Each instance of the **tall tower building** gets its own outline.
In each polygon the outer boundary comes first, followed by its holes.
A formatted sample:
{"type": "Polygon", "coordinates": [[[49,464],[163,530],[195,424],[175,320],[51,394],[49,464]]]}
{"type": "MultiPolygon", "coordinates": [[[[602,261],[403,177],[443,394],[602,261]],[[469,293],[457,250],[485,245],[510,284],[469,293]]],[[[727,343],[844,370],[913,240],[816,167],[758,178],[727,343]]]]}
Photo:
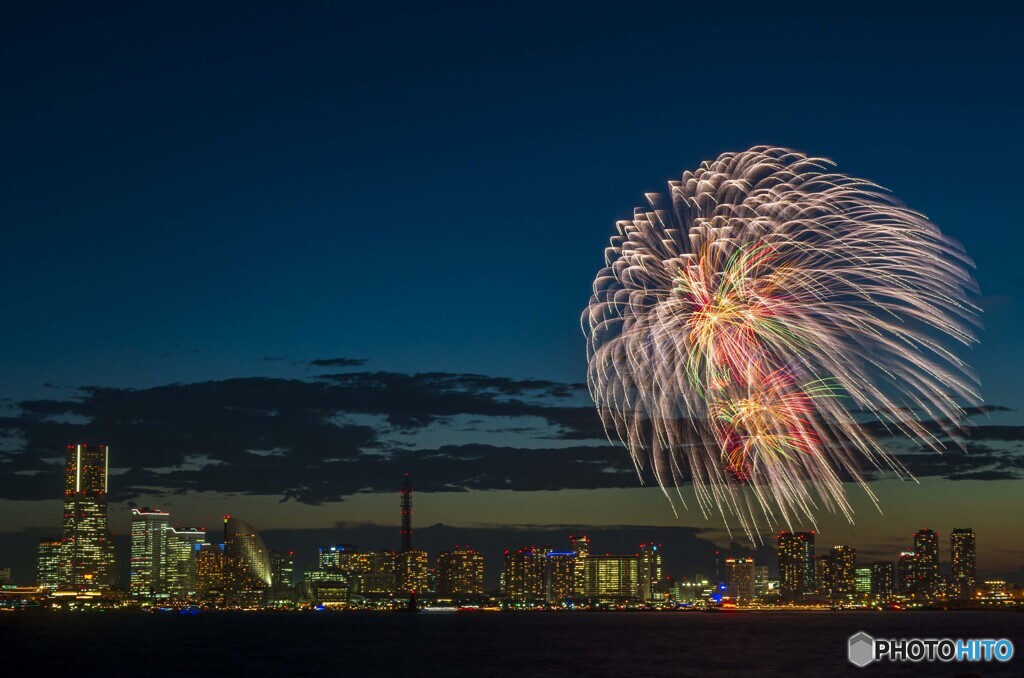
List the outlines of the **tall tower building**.
{"type": "Polygon", "coordinates": [[[915,572],[917,579],[917,584],[913,592],[930,598],[936,594],[941,585],[939,573],[939,534],[929,529],[922,529],[914,534],[914,550],[916,555],[915,572]]]}
{"type": "Polygon", "coordinates": [[[38,543],[37,560],[37,585],[48,590],[56,590],[60,582],[60,570],[62,543],[61,539],[51,538],[41,538],[38,543]]]}
{"type": "Polygon", "coordinates": [[[898,557],[896,568],[897,589],[901,594],[908,595],[913,593],[917,585],[918,579],[916,565],[916,554],[912,551],[902,551],[898,557]]]}
{"type": "Polygon", "coordinates": [[[953,529],[950,540],[951,550],[951,576],[954,595],[961,599],[969,599],[973,594],[973,590],[976,583],[976,561],[975,536],[972,528],[953,529]]]}
{"type": "Polygon", "coordinates": [[[206,529],[193,527],[189,528],[169,527],[165,535],[164,566],[166,590],[172,598],[187,599],[194,597],[197,591],[196,578],[196,570],[198,549],[206,540],[206,529]]]}
{"type": "Polygon", "coordinates": [[[544,553],[545,567],[545,590],[546,602],[554,604],[561,604],[565,601],[573,598],[575,590],[575,568],[576,554],[572,552],[556,552],[548,550],[544,553]]]}
{"type": "Polygon", "coordinates": [[[815,532],[801,532],[791,533],[783,530],[778,536],[778,550],[780,585],[782,596],[790,600],[794,600],[806,593],[813,593],[815,586],[815,567],[814,563],[815,547],[815,532]]]}
{"type": "Polygon", "coordinates": [[[130,591],[133,596],[145,598],[163,597],[167,595],[166,542],[167,532],[170,526],[170,513],[150,508],[132,508],[131,513],[130,591]]]}
{"type": "Polygon", "coordinates": [[[408,472],[404,476],[403,486],[401,492],[401,551],[403,552],[411,550],[412,530],[412,491],[408,472]]]}
{"type": "Polygon", "coordinates": [[[833,589],[831,593],[834,601],[838,601],[844,599],[848,600],[853,598],[856,592],[856,551],[854,547],[838,545],[832,548],[831,555],[833,566],[833,589]]]}
{"type": "Polygon", "coordinates": [[[640,544],[639,561],[639,573],[640,599],[646,602],[654,599],[654,588],[662,577],[662,556],[660,544],[640,544]]]}
{"type": "Polygon", "coordinates": [[[871,566],[871,593],[876,600],[885,601],[890,600],[896,590],[896,578],[894,570],[894,564],[890,561],[876,561],[871,566]]]}
{"type": "Polygon", "coordinates": [[[61,588],[77,590],[100,590],[112,586],[115,571],[113,542],[108,530],[107,505],[109,449],[104,445],[67,445],[66,454],[64,509],[60,580],[61,588]]]}
{"type": "Polygon", "coordinates": [[[577,596],[582,596],[586,595],[587,584],[586,581],[586,569],[585,564],[590,552],[590,540],[585,535],[578,538],[574,537],[570,537],[572,550],[576,555],[575,560],[574,591],[577,596]]]}
{"type": "Polygon", "coordinates": [[[271,569],[269,552],[262,538],[251,525],[235,517],[225,515],[224,568],[225,596],[228,601],[245,606],[257,606],[262,604],[265,594],[271,585],[271,569]]]}

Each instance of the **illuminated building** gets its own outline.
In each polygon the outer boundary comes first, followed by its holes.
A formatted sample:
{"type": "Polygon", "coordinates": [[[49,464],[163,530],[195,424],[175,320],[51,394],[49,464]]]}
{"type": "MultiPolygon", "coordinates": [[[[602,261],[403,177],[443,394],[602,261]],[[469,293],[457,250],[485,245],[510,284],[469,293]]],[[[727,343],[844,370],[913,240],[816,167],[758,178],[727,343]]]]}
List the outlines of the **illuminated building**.
{"type": "Polygon", "coordinates": [[[136,597],[153,598],[167,595],[166,581],[165,542],[170,520],[170,514],[156,509],[146,508],[131,508],[130,593],[136,597]]]}
{"type": "Polygon", "coordinates": [[[815,532],[802,532],[792,533],[783,531],[778,534],[778,553],[781,595],[788,600],[795,600],[805,594],[815,592],[815,573],[814,558],[815,532]]]}
{"type": "Polygon", "coordinates": [[[504,577],[504,593],[507,598],[521,602],[540,602],[546,600],[546,566],[544,553],[533,547],[505,552],[504,577]]]}
{"type": "Polygon", "coordinates": [[[545,564],[545,598],[548,603],[559,604],[574,597],[575,589],[575,568],[576,554],[572,552],[553,552],[549,551],[544,554],[545,564]]]}
{"type": "Polygon", "coordinates": [[[677,604],[691,605],[705,599],[710,584],[708,580],[698,577],[692,580],[685,579],[681,581],[675,582],[671,590],[671,595],[677,604]]]}
{"type": "Polygon", "coordinates": [[[823,554],[825,555],[816,556],[813,562],[814,568],[814,587],[816,595],[823,598],[831,598],[835,589],[836,562],[831,554],[823,554]]]}
{"type": "Polygon", "coordinates": [[[397,592],[399,554],[393,551],[361,552],[353,545],[345,545],[320,548],[320,570],[343,572],[352,592],[376,597],[393,596],[397,592]]]}
{"type": "Polygon", "coordinates": [[[405,593],[423,592],[427,590],[427,584],[429,565],[427,552],[423,550],[410,548],[398,554],[397,571],[397,583],[398,591],[405,593]]]}
{"type": "Polygon", "coordinates": [[[975,538],[973,529],[953,529],[950,540],[951,552],[951,578],[954,596],[961,599],[969,599],[973,596],[973,592],[976,582],[976,561],[975,538]]]}
{"type": "Polygon", "coordinates": [[[871,566],[872,574],[871,589],[871,593],[875,600],[888,601],[892,597],[895,592],[895,584],[896,580],[893,563],[889,561],[876,561],[871,566]]]}
{"type": "Polygon", "coordinates": [[[752,602],[755,596],[755,566],[753,558],[735,558],[731,557],[725,559],[725,572],[726,594],[737,602],[745,604],[752,602]]]}
{"type": "Polygon", "coordinates": [[[830,554],[833,565],[832,584],[831,595],[834,600],[851,599],[856,591],[856,579],[855,575],[856,561],[856,551],[853,547],[837,545],[833,547],[830,554]]]}
{"type": "Polygon", "coordinates": [[[584,535],[578,538],[570,537],[572,551],[576,554],[575,565],[575,594],[579,596],[584,596],[586,587],[585,578],[585,563],[590,551],[590,539],[584,535]]]}
{"type": "Polygon", "coordinates": [[[270,552],[271,575],[271,588],[275,593],[290,592],[294,587],[294,551],[284,552],[274,550],[270,552]]]}
{"type": "Polygon", "coordinates": [[[37,586],[52,591],[58,588],[60,581],[60,568],[62,543],[60,539],[48,538],[42,538],[38,540],[37,561],[37,586]]]}
{"type": "Polygon", "coordinates": [[[755,598],[763,599],[767,597],[770,592],[777,594],[777,582],[775,587],[770,579],[769,568],[767,565],[755,565],[754,570],[754,578],[755,598]]]}
{"type": "Polygon", "coordinates": [[[80,591],[106,589],[112,585],[114,577],[114,546],[108,530],[107,513],[108,471],[109,452],[106,445],[67,445],[66,454],[64,509],[63,522],[63,542],[60,572],[60,587],[80,591]]]}
{"type": "Polygon", "coordinates": [[[308,595],[314,604],[327,606],[344,604],[349,601],[353,592],[353,575],[337,568],[329,567],[329,568],[314,570],[306,573],[304,585],[308,590],[308,595]]]}
{"type": "Polygon", "coordinates": [[[225,559],[223,545],[205,543],[195,545],[195,555],[196,589],[197,594],[204,598],[215,597],[222,592],[225,585],[225,559]]]}
{"type": "Polygon", "coordinates": [[[225,516],[224,559],[225,592],[226,602],[245,607],[252,607],[262,605],[265,594],[271,584],[271,574],[269,553],[261,537],[252,526],[237,518],[230,516],[225,516]]]}
{"type": "Polygon", "coordinates": [[[662,555],[660,545],[652,544],[641,544],[640,547],[638,568],[640,589],[640,599],[646,602],[654,599],[654,587],[662,579],[662,555]]]}
{"type": "Polygon", "coordinates": [[[170,597],[183,600],[190,598],[197,593],[196,572],[196,562],[197,546],[205,544],[206,534],[204,529],[192,527],[187,528],[167,527],[164,555],[165,588],[170,597]]]}
{"type": "Polygon", "coordinates": [[[898,592],[905,595],[912,594],[916,587],[917,580],[916,567],[916,554],[912,551],[902,551],[899,555],[896,570],[898,592]]]}
{"type": "Polygon", "coordinates": [[[350,544],[341,544],[333,546],[325,547],[320,547],[318,555],[318,569],[338,568],[342,568],[342,560],[345,554],[358,553],[358,547],[350,544]]]}
{"type": "Polygon", "coordinates": [[[639,595],[638,558],[634,555],[625,556],[613,555],[598,555],[590,554],[585,560],[584,570],[585,596],[596,601],[624,601],[637,599],[639,595]]]}
{"type": "Polygon", "coordinates": [[[872,587],[873,571],[871,566],[855,567],[854,575],[855,583],[855,593],[857,598],[862,599],[870,598],[872,591],[872,587]]]}
{"type": "Polygon", "coordinates": [[[939,573],[939,535],[930,529],[924,529],[914,533],[915,569],[917,584],[912,592],[928,597],[936,596],[943,585],[939,573]]]}
{"type": "Polygon", "coordinates": [[[484,581],[483,556],[479,552],[467,547],[457,547],[453,551],[441,551],[436,558],[435,570],[437,581],[436,587],[438,595],[447,596],[475,596],[482,595],[484,591],[484,581]]]}

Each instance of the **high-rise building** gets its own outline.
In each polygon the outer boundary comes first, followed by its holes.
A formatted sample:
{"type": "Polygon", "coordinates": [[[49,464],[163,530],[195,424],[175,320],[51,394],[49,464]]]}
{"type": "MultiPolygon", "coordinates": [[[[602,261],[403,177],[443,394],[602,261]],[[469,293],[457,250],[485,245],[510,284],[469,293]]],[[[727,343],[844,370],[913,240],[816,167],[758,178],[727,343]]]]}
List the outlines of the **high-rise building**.
{"type": "Polygon", "coordinates": [[[939,534],[929,529],[922,529],[914,534],[915,568],[917,583],[914,589],[914,593],[930,598],[937,595],[942,587],[942,583],[939,573],[939,534]]]}
{"type": "Polygon", "coordinates": [[[638,565],[640,592],[640,599],[645,602],[654,600],[654,587],[662,579],[662,553],[660,544],[640,544],[640,551],[638,555],[639,561],[638,565]]]}
{"type": "Polygon", "coordinates": [[[546,600],[546,566],[544,552],[534,547],[505,552],[504,575],[504,593],[507,598],[520,602],[540,602],[546,600]]]}
{"type": "Polygon", "coordinates": [[[815,532],[799,532],[793,533],[782,531],[778,536],[778,553],[781,593],[787,600],[794,600],[806,593],[813,593],[815,588],[814,566],[815,544],[815,532]]]}
{"type": "Polygon", "coordinates": [[[165,587],[169,596],[180,600],[191,599],[197,593],[196,574],[196,561],[197,547],[205,542],[206,536],[205,529],[192,527],[176,527],[168,527],[165,537],[164,559],[165,587]]]}
{"type": "MultiPolygon", "coordinates": [[[[760,598],[766,598],[771,590],[772,583],[770,576],[769,567],[766,565],[755,565],[754,569],[755,579],[755,597],[760,598]]],[[[777,582],[774,584],[777,586],[777,582]]]]}
{"type": "Polygon", "coordinates": [[[970,528],[953,529],[950,540],[951,550],[951,578],[954,596],[961,599],[971,599],[976,582],[976,556],[974,531],[970,528]]]}
{"type": "Polygon", "coordinates": [[[855,575],[856,561],[856,551],[853,547],[838,545],[833,547],[830,554],[833,564],[833,586],[831,594],[834,601],[847,600],[852,599],[856,591],[856,579],[855,575]]]}
{"type": "Polygon", "coordinates": [[[429,567],[428,555],[426,550],[410,548],[399,553],[397,565],[398,591],[403,594],[416,593],[426,592],[428,586],[427,582],[429,567]]]}
{"type": "Polygon", "coordinates": [[[218,597],[223,591],[225,586],[225,557],[223,545],[217,544],[204,543],[195,546],[196,591],[199,596],[205,599],[218,597]]]}
{"type": "Polygon", "coordinates": [[[578,596],[585,596],[586,585],[585,578],[585,563],[590,551],[590,539],[584,535],[578,538],[570,536],[571,550],[576,554],[575,563],[575,568],[574,583],[575,589],[574,593],[578,596]]]}
{"type": "Polygon", "coordinates": [[[871,566],[872,573],[871,589],[871,593],[874,599],[881,601],[888,601],[892,597],[896,590],[896,578],[894,570],[894,564],[890,561],[876,561],[871,566]]]}
{"type": "Polygon", "coordinates": [[[456,547],[453,551],[441,551],[437,556],[435,569],[437,580],[436,588],[439,595],[446,596],[478,596],[483,594],[484,584],[483,556],[479,552],[468,547],[456,547]]]}
{"type": "Polygon", "coordinates": [[[636,600],[639,596],[638,558],[634,555],[598,555],[590,554],[585,560],[585,597],[595,600],[612,602],[630,600],[636,600]]]}
{"type": "Polygon", "coordinates": [[[107,505],[109,449],[104,445],[67,445],[66,454],[64,509],[63,524],[63,543],[61,559],[61,588],[76,590],[101,590],[112,586],[115,574],[113,541],[108,530],[107,505]]]}
{"type": "Polygon", "coordinates": [[[60,539],[50,538],[42,538],[38,540],[37,561],[37,585],[48,590],[56,590],[60,583],[60,568],[62,543],[60,539]]]}
{"type": "Polygon", "coordinates": [[[745,604],[752,602],[755,596],[755,564],[753,558],[738,558],[730,557],[725,559],[725,574],[726,594],[738,603],[745,604]]]}
{"type": "Polygon", "coordinates": [[[233,604],[248,607],[261,605],[271,583],[271,573],[269,552],[264,543],[262,538],[251,525],[235,517],[225,515],[224,524],[224,567],[226,599],[233,604]]]}
{"type": "Polygon", "coordinates": [[[916,554],[912,551],[903,551],[899,554],[896,566],[897,589],[900,594],[907,595],[911,594],[916,590],[918,580],[916,554]]]}
{"type": "Polygon", "coordinates": [[[871,566],[860,566],[855,568],[854,579],[855,577],[855,594],[858,599],[866,599],[870,597],[872,592],[872,588],[873,570],[871,566]]]}
{"type": "Polygon", "coordinates": [[[291,591],[294,587],[294,551],[285,552],[273,550],[270,554],[271,576],[271,587],[274,592],[286,592],[291,591]]]}
{"type": "Polygon", "coordinates": [[[170,513],[146,507],[148,508],[131,508],[130,592],[133,596],[144,598],[167,597],[167,576],[165,554],[167,532],[170,526],[170,513]]]}
{"type": "Polygon", "coordinates": [[[318,569],[341,568],[343,559],[345,559],[347,554],[353,554],[358,553],[358,547],[351,544],[339,544],[337,545],[320,547],[318,555],[318,569]]]}
{"type": "Polygon", "coordinates": [[[545,565],[545,595],[547,603],[560,604],[567,600],[574,598],[575,588],[575,566],[576,556],[575,552],[556,552],[548,550],[544,553],[545,565]]]}
{"type": "Polygon", "coordinates": [[[815,592],[818,597],[831,599],[833,595],[836,585],[836,565],[835,560],[831,554],[823,554],[815,557],[813,562],[814,568],[814,588],[815,592]]]}

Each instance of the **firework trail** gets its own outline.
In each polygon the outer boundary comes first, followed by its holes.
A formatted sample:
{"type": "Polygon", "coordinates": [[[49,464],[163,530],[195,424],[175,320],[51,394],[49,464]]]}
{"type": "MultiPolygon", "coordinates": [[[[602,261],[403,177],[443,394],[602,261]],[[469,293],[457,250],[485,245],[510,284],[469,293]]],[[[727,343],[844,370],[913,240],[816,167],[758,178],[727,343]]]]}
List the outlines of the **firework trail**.
{"type": "Polygon", "coordinates": [[[854,478],[875,501],[860,472],[865,463],[910,475],[869,433],[882,427],[938,451],[961,442],[967,407],[981,402],[976,377],[951,349],[976,342],[979,309],[969,301],[977,292],[969,256],[922,214],[909,210],[876,184],[835,172],[831,161],[780,148],[756,147],[745,152],[728,153],[669,184],[669,195],[647,194],[648,208],[637,208],[631,221],[619,221],[581,323],[588,338],[588,384],[608,435],[627,445],[639,473],[648,466],[664,492],[691,480],[704,516],[717,510],[729,526],[732,516],[751,538],[772,524],[814,519],[816,510],[840,511],[853,522],[840,475],[854,478]]]}

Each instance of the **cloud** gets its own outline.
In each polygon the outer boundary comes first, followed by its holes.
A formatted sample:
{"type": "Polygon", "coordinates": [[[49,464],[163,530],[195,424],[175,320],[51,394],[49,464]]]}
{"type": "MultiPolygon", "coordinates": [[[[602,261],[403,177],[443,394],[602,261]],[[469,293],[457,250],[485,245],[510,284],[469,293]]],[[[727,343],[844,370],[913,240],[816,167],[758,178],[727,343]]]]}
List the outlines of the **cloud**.
{"type": "Polygon", "coordinates": [[[364,365],[367,360],[363,359],[346,358],[343,357],[339,358],[315,359],[309,362],[309,366],[322,367],[352,367],[364,365]]]}
{"type": "MultiPolygon", "coordinates": [[[[313,505],[363,492],[391,491],[402,471],[415,474],[419,490],[439,492],[499,489],[542,490],[636,487],[639,483],[629,455],[622,447],[609,444],[583,384],[439,372],[416,374],[365,372],[323,374],[304,379],[255,377],[131,389],[88,386],[69,398],[22,401],[0,420],[0,468],[0,499],[42,499],[60,495],[64,445],[74,442],[109,443],[112,463],[119,472],[110,483],[113,500],[128,500],[144,493],[180,494],[195,491],[264,495],[313,505]]],[[[1024,477],[1024,458],[1016,442],[1024,439],[1024,426],[980,426],[971,430],[965,453],[957,449],[941,454],[886,445],[916,476],[982,480],[1024,477]]]]}

